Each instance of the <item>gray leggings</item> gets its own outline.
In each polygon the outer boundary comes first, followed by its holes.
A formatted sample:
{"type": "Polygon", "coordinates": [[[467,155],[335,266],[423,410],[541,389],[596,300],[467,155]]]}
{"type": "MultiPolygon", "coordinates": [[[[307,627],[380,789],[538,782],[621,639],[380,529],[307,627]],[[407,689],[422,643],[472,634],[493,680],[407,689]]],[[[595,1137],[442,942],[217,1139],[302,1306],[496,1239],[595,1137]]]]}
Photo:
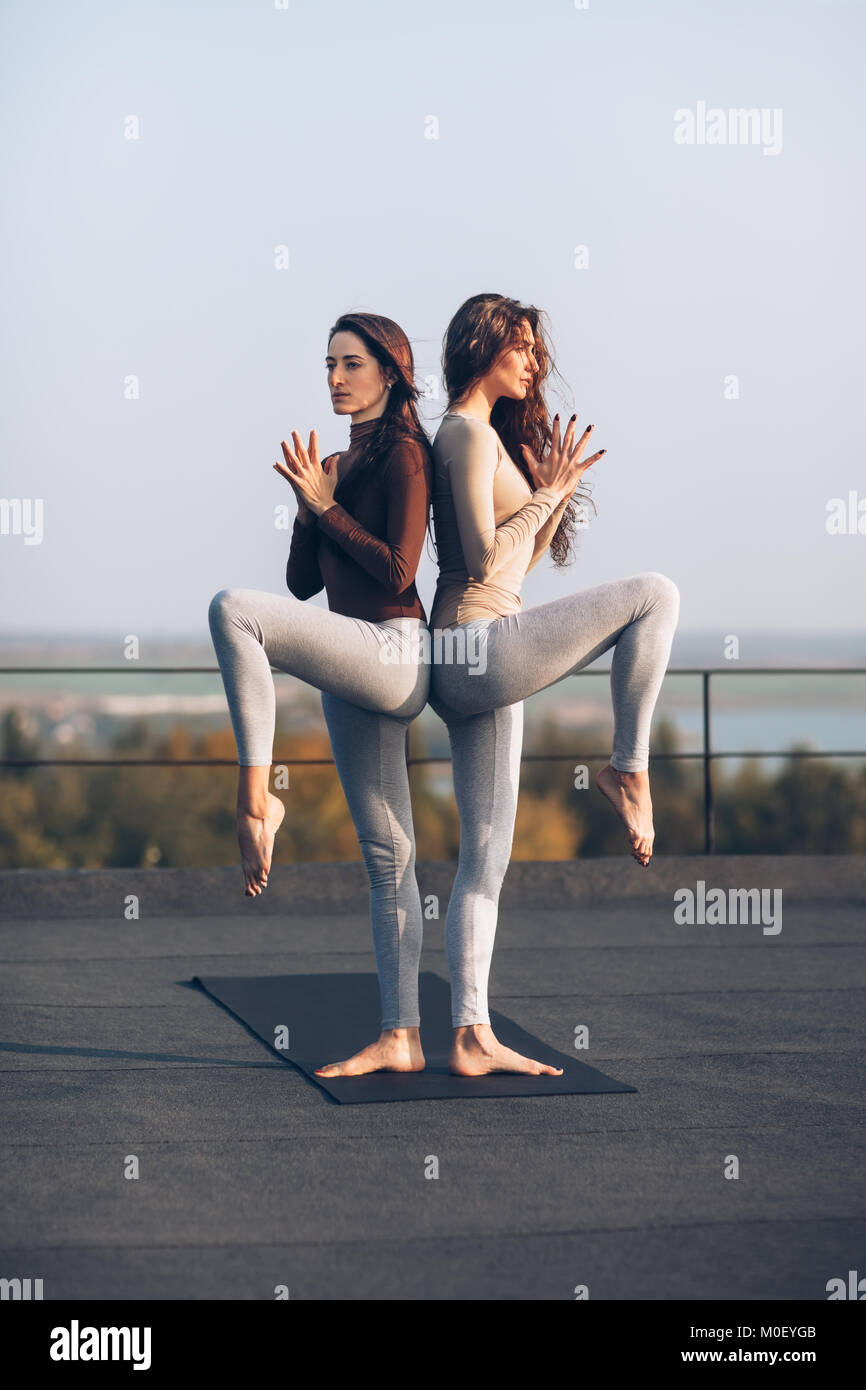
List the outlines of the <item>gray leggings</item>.
{"type": "Polygon", "coordinates": [[[517,803],[523,723],[523,700],[586,666],[614,646],[610,676],[614,721],[612,765],[621,772],[647,769],[651,719],[664,676],[679,615],[679,592],[673,581],[658,572],[647,572],[605,583],[518,614],[461,624],[453,631],[464,636],[465,650],[434,635],[430,705],[449,727],[455,792],[461,824],[459,864],[446,915],[445,940],[452,990],[452,1025],[489,1023],[487,991],[501,885],[509,863],[517,803]]]}
{"type": "Polygon", "coordinates": [[[422,942],[422,909],[415,873],[415,847],[406,759],[407,727],[427,703],[430,667],[424,658],[422,623],[419,618],[397,618],[374,622],[346,616],[305,603],[293,596],[246,589],[223,589],[213,597],[208,612],[209,626],[223,679],[241,765],[272,765],[276,699],[271,665],[318,687],[339,775],[358,837],[370,884],[370,916],[381,998],[383,1029],[419,1026],[418,973],[422,942]]]}

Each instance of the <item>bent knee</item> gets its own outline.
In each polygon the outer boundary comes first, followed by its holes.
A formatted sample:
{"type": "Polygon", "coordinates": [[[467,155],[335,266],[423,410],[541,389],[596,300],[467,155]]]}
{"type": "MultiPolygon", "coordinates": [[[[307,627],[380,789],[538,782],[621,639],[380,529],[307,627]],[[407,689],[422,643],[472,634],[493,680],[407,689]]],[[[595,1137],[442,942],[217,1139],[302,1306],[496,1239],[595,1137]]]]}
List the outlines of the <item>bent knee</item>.
{"type": "Polygon", "coordinates": [[[674,581],[667,576],[660,572],[645,572],[642,577],[649,591],[654,598],[667,602],[673,607],[679,608],[680,598],[680,591],[674,581]]]}
{"type": "Polygon", "coordinates": [[[210,601],[208,609],[208,617],[210,621],[222,617],[231,599],[233,593],[232,589],[224,588],[213,595],[210,601]]]}
{"type": "Polygon", "coordinates": [[[216,624],[224,623],[238,611],[241,605],[242,590],[235,588],[224,588],[217,592],[211,599],[208,610],[208,618],[211,628],[216,624]]]}

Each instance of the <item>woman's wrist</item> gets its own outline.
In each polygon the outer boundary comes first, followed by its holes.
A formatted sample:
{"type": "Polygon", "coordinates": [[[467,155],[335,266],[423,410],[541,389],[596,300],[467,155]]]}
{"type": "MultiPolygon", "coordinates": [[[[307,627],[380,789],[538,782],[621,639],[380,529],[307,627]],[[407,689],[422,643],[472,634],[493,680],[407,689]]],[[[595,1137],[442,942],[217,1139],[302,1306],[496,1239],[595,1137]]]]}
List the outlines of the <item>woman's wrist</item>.
{"type": "Polygon", "coordinates": [[[553,485],[543,485],[536,489],[535,495],[537,498],[539,493],[546,494],[539,500],[552,502],[553,506],[557,506],[565,495],[559,488],[553,485]]]}

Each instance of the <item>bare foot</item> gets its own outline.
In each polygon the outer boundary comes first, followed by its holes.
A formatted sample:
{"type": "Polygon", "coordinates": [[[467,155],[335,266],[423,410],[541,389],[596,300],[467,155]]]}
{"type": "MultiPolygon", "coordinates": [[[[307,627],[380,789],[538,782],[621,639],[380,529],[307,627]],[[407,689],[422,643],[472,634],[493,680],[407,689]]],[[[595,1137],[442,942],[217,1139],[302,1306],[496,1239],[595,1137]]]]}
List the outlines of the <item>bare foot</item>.
{"type": "Polygon", "coordinates": [[[479,1076],[494,1072],[563,1075],[563,1068],[556,1068],[524,1056],[501,1044],[496,1038],[489,1024],[475,1024],[456,1028],[450,1058],[450,1069],[452,1073],[465,1076],[479,1076]]]}
{"type": "Polygon", "coordinates": [[[285,814],[285,806],[279,798],[268,791],[266,815],[255,816],[239,806],[237,813],[237,828],[245,885],[245,896],[257,896],[267,884],[275,836],[285,814]]]}
{"type": "Polygon", "coordinates": [[[314,1074],[327,1077],[360,1075],[378,1071],[415,1072],[424,1070],[426,1063],[421,1046],[419,1028],[399,1028],[391,1030],[383,1030],[379,1039],[345,1061],[329,1064],[316,1069],[314,1074]]]}
{"type": "Polygon", "coordinates": [[[648,770],[621,773],[609,763],[600,770],[595,779],[596,785],[611,802],[626,826],[632,846],[632,856],[646,868],[652,855],[654,832],[648,770]]]}

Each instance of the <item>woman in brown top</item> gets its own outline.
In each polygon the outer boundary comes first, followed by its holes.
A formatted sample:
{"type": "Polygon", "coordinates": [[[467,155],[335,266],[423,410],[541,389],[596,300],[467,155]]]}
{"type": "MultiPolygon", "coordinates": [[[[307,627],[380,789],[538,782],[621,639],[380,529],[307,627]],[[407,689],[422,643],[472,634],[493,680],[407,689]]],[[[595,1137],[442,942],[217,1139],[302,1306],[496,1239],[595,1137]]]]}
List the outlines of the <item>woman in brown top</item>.
{"type": "Polygon", "coordinates": [[[330,331],[326,364],[334,414],[350,416],[350,449],[320,461],[315,430],[306,448],[296,430],[282,445],[285,463],[273,465],[294,489],[298,504],[286,574],[288,596],[247,589],[222,589],[210,602],[209,623],[227,695],[238,751],[238,832],[247,896],[257,896],[267,884],[275,835],[286,811],[281,800],[269,791],[276,699],[270,664],[319,688],[336,762],[369,876],[371,920],[382,1004],[381,1037],[353,1058],[318,1069],[322,1075],[358,1074],[375,1070],[420,1070],[425,1066],[419,1043],[418,973],[422,936],[422,909],[414,870],[415,848],[405,751],[408,726],[426,704],[429,687],[429,632],[414,581],[428,522],[431,486],[431,449],[418,419],[413,357],[407,337],[396,323],[377,314],[344,314],[330,331]],[[328,611],[302,602],[325,588],[328,611]]]}

